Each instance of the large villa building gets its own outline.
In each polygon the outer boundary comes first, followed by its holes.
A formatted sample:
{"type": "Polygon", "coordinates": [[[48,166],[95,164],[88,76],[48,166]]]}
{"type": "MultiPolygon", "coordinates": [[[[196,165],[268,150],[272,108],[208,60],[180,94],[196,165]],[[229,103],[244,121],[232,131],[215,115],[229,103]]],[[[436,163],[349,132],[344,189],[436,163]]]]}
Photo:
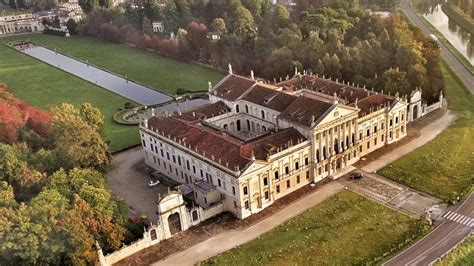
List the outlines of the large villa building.
{"type": "Polygon", "coordinates": [[[408,113],[407,99],[388,95],[323,77],[297,74],[292,78],[273,85],[256,79],[252,73],[250,78],[233,74],[231,70],[229,74],[215,86],[209,88],[210,104],[187,112],[163,116],[154,116],[141,123],[140,132],[146,163],[171,178],[192,188],[194,201],[204,209],[220,204],[223,209],[242,219],[265,208],[278,199],[310,183],[320,181],[355,163],[363,156],[386,145],[397,141],[406,136],[408,113]]]}

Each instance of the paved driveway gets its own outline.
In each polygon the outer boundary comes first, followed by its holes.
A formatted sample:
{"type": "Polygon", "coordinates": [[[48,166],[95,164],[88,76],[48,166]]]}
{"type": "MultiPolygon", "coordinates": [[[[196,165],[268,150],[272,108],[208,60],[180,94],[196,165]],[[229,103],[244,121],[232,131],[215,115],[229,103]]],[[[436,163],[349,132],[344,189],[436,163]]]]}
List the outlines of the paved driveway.
{"type": "Polygon", "coordinates": [[[129,206],[130,211],[136,215],[146,214],[155,224],[158,217],[156,214],[157,208],[156,202],[159,194],[164,195],[167,191],[167,187],[161,184],[150,189],[147,184],[150,179],[149,175],[143,170],[144,160],[141,146],[140,146],[115,154],[112,163],[112,170],[107,173],[107,186],[114,196],[125,199],[129,206]]]}

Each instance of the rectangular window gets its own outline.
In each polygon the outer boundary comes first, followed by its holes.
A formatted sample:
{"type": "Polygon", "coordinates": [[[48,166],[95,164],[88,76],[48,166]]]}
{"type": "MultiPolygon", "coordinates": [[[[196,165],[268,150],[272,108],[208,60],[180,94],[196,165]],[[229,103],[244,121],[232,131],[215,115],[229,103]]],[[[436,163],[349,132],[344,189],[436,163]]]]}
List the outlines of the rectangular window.
{"type": "Polygon", "coordinates": [[[374,126],[374,133],[377,133],[377,126],[374,126]]]}
{"type": "Polygon", "coordinates": [[[370,147],[370,141],[368,141],[367,144],[367,149],[371,148],[370,147]]]}
{"type": "Polygon", "coordinates": [[[250,208],[249,203],[249,202],[247,199],[244,203],[245,205],[245,209],[249,209],[250,208]]]}
{"type": "Polygon", "coordinates": [[[150,144],[151,150],[153,153],[154,147],[152,143],[150,143],[150,144]]]}
{"type": "Polygon", "coordinates": [[[193,164],[193,173],[196,174],[196,168],[193,164]]]}
{"type": "Polygon", "coordinates": [[[145,140],[142,140],[142,143],[143,147],[146,147],[146,143],[145,140]]]}
{"type": "Polygon", "coordinates": [[[310,174],[309,176],[309,171],[306,171],[306,179],[309,180],[310,174]]]}
{"type": "Polygon", "coordinates": [[[181,166],[181,160],[179,155],[178,158],[178,165],[181,166]]]}
{"type": "Polygon", "coordinates": [[[362,132],[360,132],[359,137],[360,141],[361,140],[363,139],[362,132]]]}
{"type": "Polygon", "coordinates": [[[287,180],[286,184],[288,189],[289,188],[290,188],[291,183],[290,180],[287,180]]]}
{"type": "Polygon", "coordinates": [[[205,204],[207,204],[207,197],[204,197],[205,204]]]}
{"type": "Polygon", "coordinates": [[[309,158],[307,157],[303,160],[305,160],[305,165],[309,165],[309,158]]]}
{"type": "Polygon", "coordinates": [[[237,194],[236,193],[234,185],[232,188],[233,195],[237,194]]]}
{"type": "Polygon", "coordinates": [[[234,208],[237,208],[237,203],[238,202],[234,201],[234,208]]]}
{"type": "Polygon", "coordinates": [[[389,126],[392,126],[393,123],[391,118],[389,121],[389,126]]]}
{"type": "Polygon", "coordinates": [[[381,135],[381,140],[383,143],[384,139],[384,135],[381,135]]]}
{"type": "Polygon", "coordinates": [[[200,169],[200,175],[202,179],[203,177],[203,171],[204,170],[200,169]]]}
{"type": "Polygon", "coordinates": [[[187,170],[190,170],[190,164],[188,160],[187,159],[186,164],[187,170]]]}
{"type": "Polygon", "coordinates": [[[398,124],[398,117],[396,117],[395,120],[395,124],[398,124]]]}
{"type": "Polygon", "coordinates": [[[375,138],[374,141],[374,145],[377,145],[377,138],[375,138]]]}
{"type": "Polygon", "coordinates": [[[277,185],[276,188],[276,192],[279,193],[280,193],[280,185],[277,185]]]}
{"type": "Polygon", "coordinates": [[[248,195],[248,187],[246,186],[244,187],[243,188],[243,193],[244,195],[248,195]]]}
{"type": "Polygon", "coordinates": [[[218,177],[217,181],[218,179],[218,186],[221,187],[221,181],[218,177]]]}
{"type": "Polygon", "coordinates": [[[278,171],[275,171],[274,173],[274,177],[275,179],[279,179],[279,175],[278,171]]]}
{"type": "Polygon", "coordinates": [[[289,173],[289,166],[285,166],[285,174],[288,175],[289,173]]]}
{"type": "Polygon", "coordinates": [[[384,128],[384,123],[382,121],[381,126],[381,130],[385,129],[384,128]]]}
{"type": "Polygon", "coordinates": [[[298,170],[299,168],[299,162],[297,162],[299,161],[295,162],[295,170],[298,170]]]}
{"type": "Polygon", "coordinates": [[[362,146],[363,145],[359,146],[359,152],[362,152],[362,146]]]}
{"type": "Polygon", "coordinates": [[[173,163],[177,164],[176,163],[176,158],[174,154],[172,157],[173,163]]]}
{"type": "Polygon", "coordinates": [[[269,198],[269,191],[265,191],[264,196],[267,201],[269,198]]]}
{"type": "Polygon", "coordinates": [[[300,176],[298,174],[297,179],[297,184],[301,183],[300,182],[300,176]]]}
{"type": "Polygon", "coordinates": [[[167,153],[167,159],[169,162],[170,158],[170,155],[167,151],[166,155],[167,153]]]}
{"type": "Polygon", "coordinates": [[[365,136],[369,137],[370,135],[370,129],[367,129],[367,135],[365,136]]]}
{"type": "Polygon", "coordinates": [[[268,184],[268,178],[266,177],[265,176],[263,180],[264,186],[267,186],[268,184]]]}

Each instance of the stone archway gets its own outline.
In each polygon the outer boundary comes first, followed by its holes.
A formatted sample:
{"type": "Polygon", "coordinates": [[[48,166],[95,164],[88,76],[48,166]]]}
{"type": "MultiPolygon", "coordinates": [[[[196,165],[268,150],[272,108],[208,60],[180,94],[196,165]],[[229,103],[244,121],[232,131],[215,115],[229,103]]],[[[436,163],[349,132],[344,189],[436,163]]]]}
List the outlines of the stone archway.
{"type": "Polygon", "coordinates": [[[181,224],[180,217],[179,213],[172,213],[168,218],[168,222],[169,228],[171,235],[173,235],[181,231],[181,224]]]}

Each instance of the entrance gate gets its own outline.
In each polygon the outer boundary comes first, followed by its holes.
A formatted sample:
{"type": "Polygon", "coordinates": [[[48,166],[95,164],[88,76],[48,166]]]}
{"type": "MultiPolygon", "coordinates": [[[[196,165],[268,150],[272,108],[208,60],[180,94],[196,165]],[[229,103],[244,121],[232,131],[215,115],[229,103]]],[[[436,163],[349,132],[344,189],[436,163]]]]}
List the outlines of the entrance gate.
{"type": "Polygon", "coordinates": [[[172,213],[168,218],[169,229],[171,234],[172,235],[173,235],[181,231],[181,226],[180,217],[178,213],[172,213]]]}

